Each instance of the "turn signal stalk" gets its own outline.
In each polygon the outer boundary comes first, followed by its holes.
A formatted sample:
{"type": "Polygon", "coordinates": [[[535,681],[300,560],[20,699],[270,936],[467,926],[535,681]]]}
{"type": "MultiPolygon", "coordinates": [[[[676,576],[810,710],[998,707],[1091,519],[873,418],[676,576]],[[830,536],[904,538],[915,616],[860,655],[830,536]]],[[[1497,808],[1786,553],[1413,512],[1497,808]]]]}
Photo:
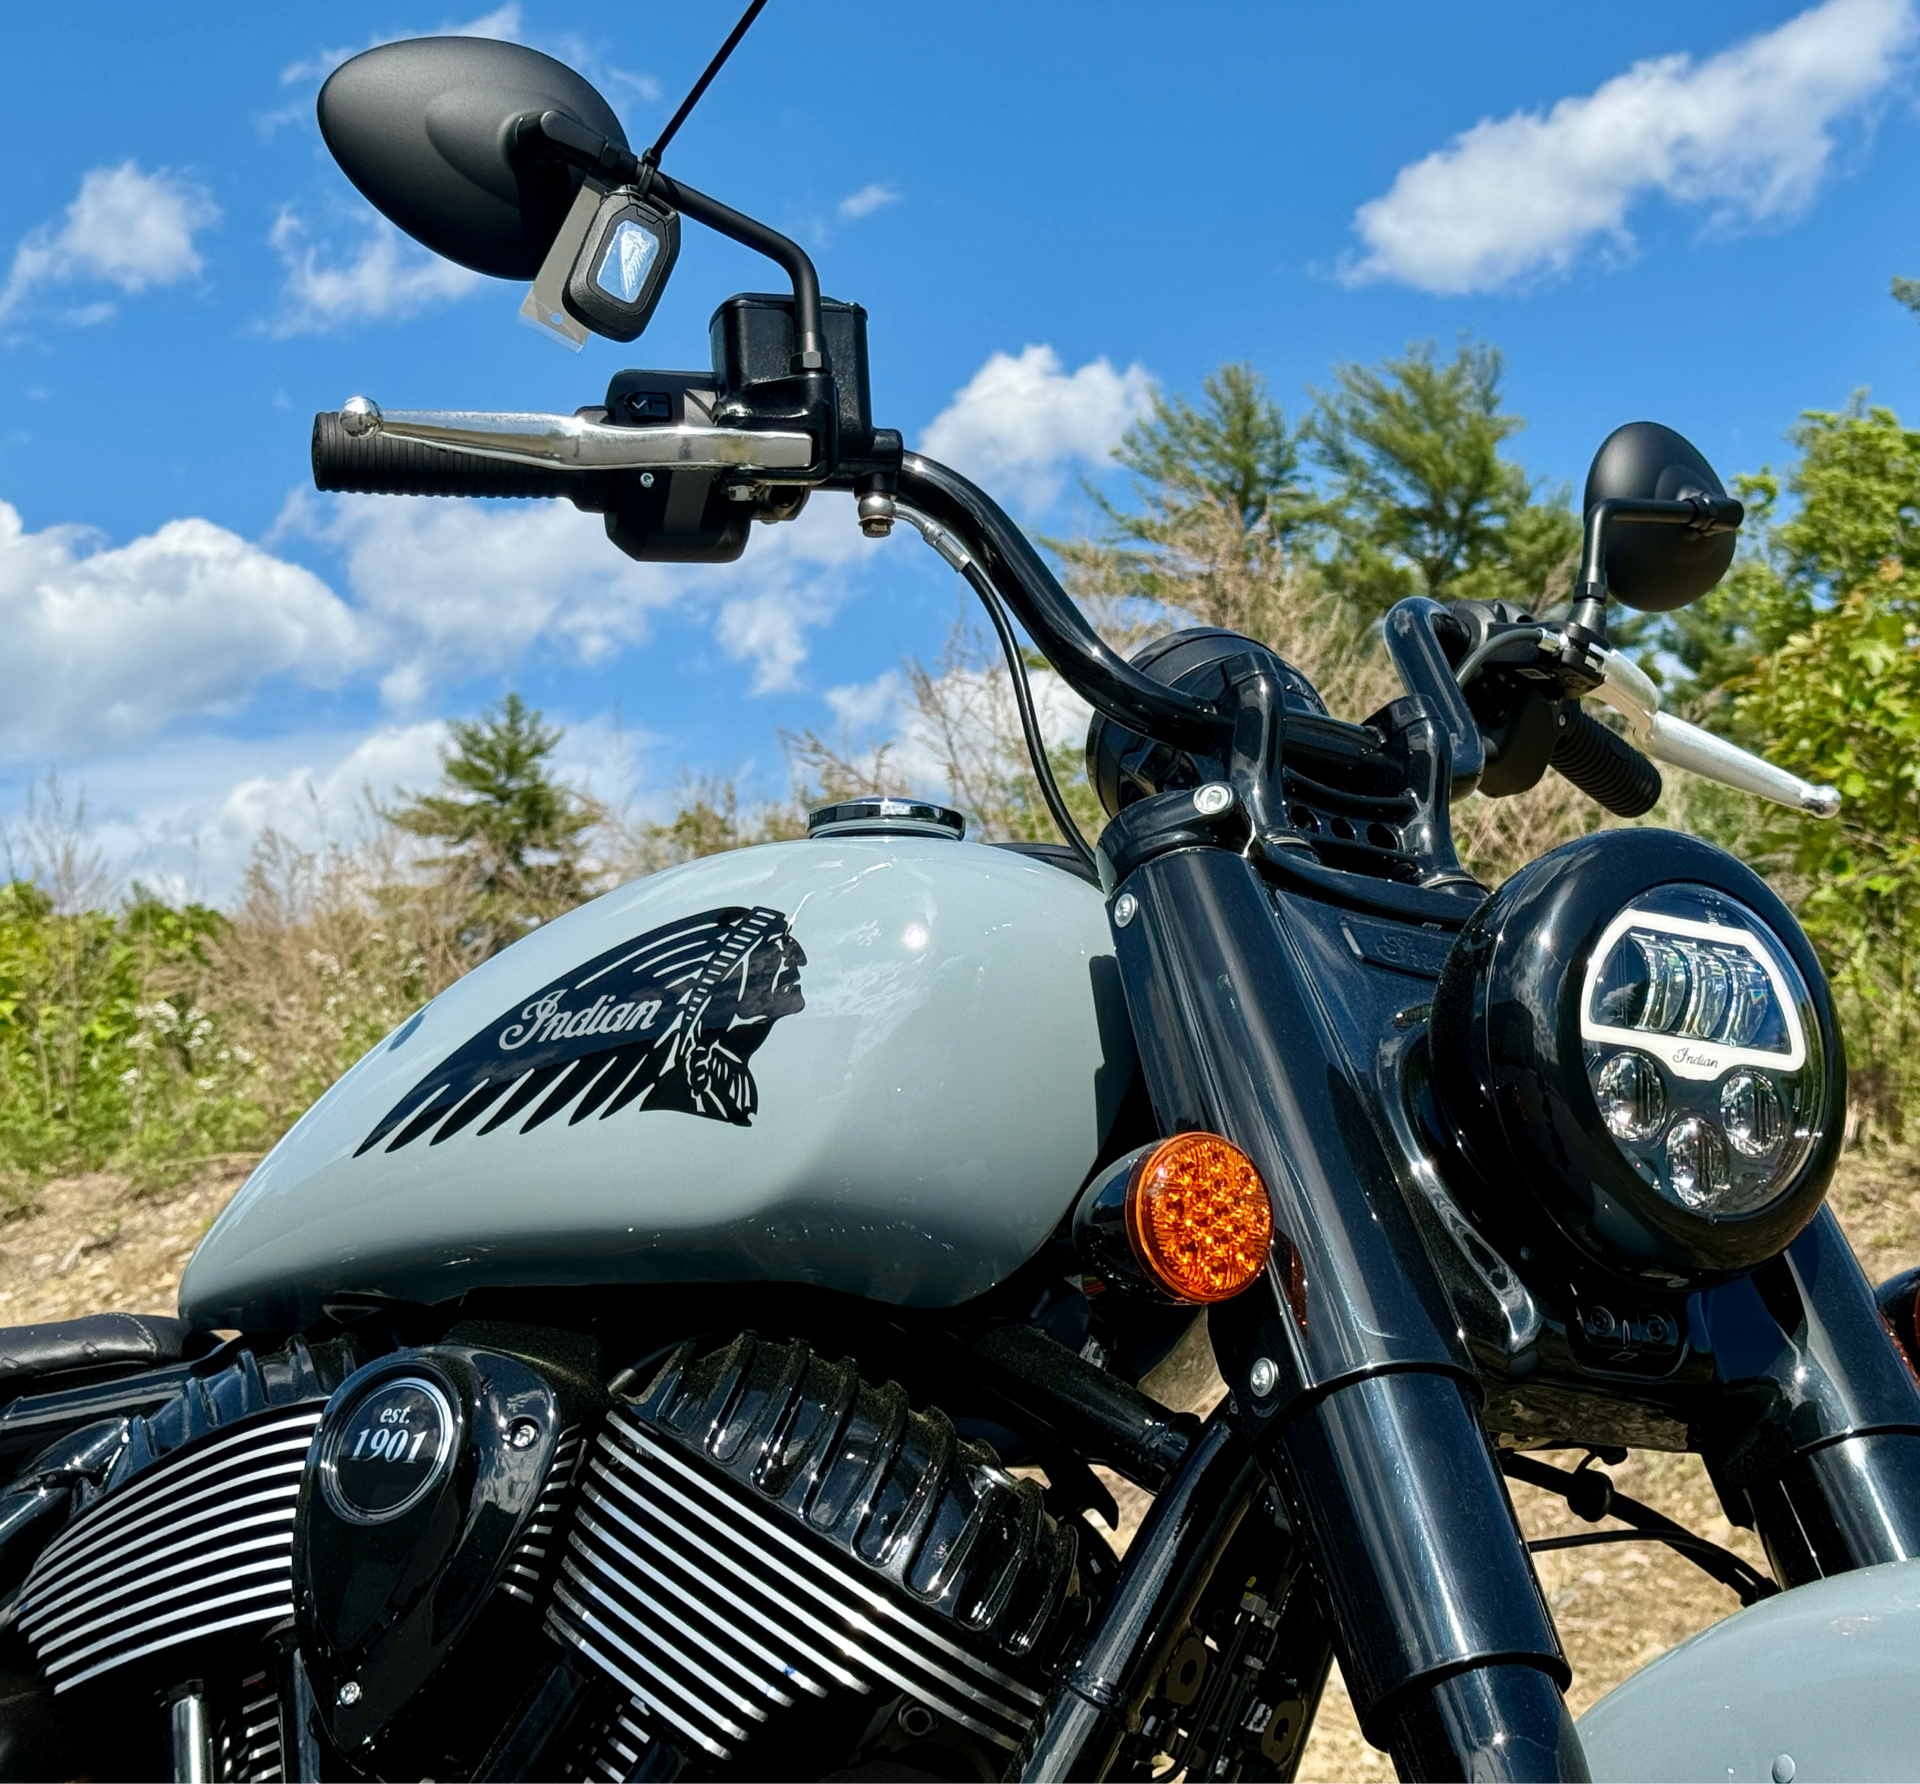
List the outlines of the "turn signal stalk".
{"type": "Polygon", "coordinates": [[[1113,1287],[1189,1305],[1207,1305],[1235,1297],[1257,1280],[1266,1265],[1274,1237],[1270,1197],[1253,1160],[1231,1142],[1210,1133],[1189,1132],[1143,1147],[1109,1167],[1083,1197],[1075,1215],[1075,1239],[1087,1267],[1113,1287]]]}

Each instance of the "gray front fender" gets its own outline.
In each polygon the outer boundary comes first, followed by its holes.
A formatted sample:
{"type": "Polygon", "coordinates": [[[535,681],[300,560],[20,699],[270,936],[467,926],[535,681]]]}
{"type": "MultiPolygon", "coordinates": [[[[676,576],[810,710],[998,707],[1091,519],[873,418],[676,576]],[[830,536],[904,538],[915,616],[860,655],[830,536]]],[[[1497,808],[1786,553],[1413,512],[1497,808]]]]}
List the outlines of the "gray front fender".
{"type": "Polygon", "coordinates": [[[1577,1724],[1594,1780],[1713,1780],[1736,1784],[1810,1784],[1817,1780],[1920,1780],[1920,1559],[1856,1571],[1811,1583],[1738,1612],[1649,1664],[1591,1708],[1577,1724]]]}

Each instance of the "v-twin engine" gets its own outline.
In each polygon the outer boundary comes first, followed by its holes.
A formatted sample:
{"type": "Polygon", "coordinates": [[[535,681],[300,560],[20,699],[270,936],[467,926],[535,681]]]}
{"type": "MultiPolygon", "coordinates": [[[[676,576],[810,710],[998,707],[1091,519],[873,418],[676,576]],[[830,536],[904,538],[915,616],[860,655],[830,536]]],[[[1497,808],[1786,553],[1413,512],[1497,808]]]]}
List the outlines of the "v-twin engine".
{"type": "Polygon", "coordinates": [[[0,1419],[0,1445],[20,1450],[22,1432],[56,1426],[64,1432],[0,1497],[0,1568],[19,1535],[37,1529],[43,1545],[0,1615],[23,1664],[42,1763],[109,1775],[229,1778],[412,1776],[822,1776],[860,1764],[903,1775],[996,1778],[1033,1719],[1060,1655],[1093,1609],[1075,1525],[1049,1516],[1038,1483],[1011,1475],[946,1417],[795,1342],[686,1342],[606,1385],[595,1345],[561,1332],[495,1325],[458,1327],[439,1343],[369,1355],[350,1338],[263,1355],[234,1346],[200,1363],[16,1403],[0,1419]],[[64,1494],[68,1521],[45,1541],[64,1494]]]}

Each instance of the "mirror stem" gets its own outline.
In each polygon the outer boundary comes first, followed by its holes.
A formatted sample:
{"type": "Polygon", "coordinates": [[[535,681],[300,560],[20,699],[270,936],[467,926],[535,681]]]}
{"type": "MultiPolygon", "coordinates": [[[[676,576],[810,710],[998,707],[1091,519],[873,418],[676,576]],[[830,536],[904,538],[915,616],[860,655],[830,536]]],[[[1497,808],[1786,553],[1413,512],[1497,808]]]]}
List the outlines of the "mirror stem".
{"type": "Polygon", "coordinates": [[[1575,589],[1576,600],[1569,619],[1569,631],[1583,643],[1604,645],[1607,639],[1605,553],[1610,522],[1679,525],[1704,535],[1737,531],[1744,518],[1744,507],[1737,499],[1689,493],[1676,499],[1605,498],[1588,508],[1584,517],[1582,562],[1575,589]]]}
{"type": "Polygon", "coordinates": [[[815,267],[806,252],[794,241],[718,201],[656,171],[651,188],[680,213],[772,259],[788,273],[795,301],[795,348],[792,371],[829,370],[821,317],[819,285],[815,267]]]}
{"type": "Polygon", "coordinates": [[[639,158],[599,137],[563,113],[550,110],[538,115],[528,114],[514,126],[515,142],[555,153],[564,161],[606,181],[637,185],[645,192],[655,192],[678,212],[775,261],[788,273],[795,302],[795,349],[790,369],[795,372],[830,370],[822,326],[818,277],[811,259],[797,243],[749,217],[659,172],[651,158],[639,158]]]}

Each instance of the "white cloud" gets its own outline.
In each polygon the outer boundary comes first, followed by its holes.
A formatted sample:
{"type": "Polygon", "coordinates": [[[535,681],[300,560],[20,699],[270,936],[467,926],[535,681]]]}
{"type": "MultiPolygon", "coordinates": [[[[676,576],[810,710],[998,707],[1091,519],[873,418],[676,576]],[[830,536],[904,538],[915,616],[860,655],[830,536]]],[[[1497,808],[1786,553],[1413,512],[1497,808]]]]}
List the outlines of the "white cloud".
{"type": "Polygon", "coordinates": [[[840,725],[850,732],[868,733],[885,724],[897,724],[908,704],[909,692],[905,678],[899,669],[888,669],[870,682],[837,686],[826,690],[825,699],[840,725]]]}
{"type": "MultiPolygon", "coordinates": [[[[145,828],[150,844],[191,837],[201,860],[223,878],[241,864],[264,829],[272,828],[305,849],[348,840],[354,834],[368,799],[384,801],[401,789],[430,786],[439,778],[439,752],[447,736],[444,721],[384,726],[365,735],[340,754],[341,739],[290,739],[303,759],[271,773],[246,773],[219,793],[194,799],[172,814],[147,812],[145,828]]],[[[287,754],[285,741],[275,753],[287,754]]]]}
{"type": "Polygon", "coordinates": [[[791,687],[807,654],[806,632],[830,620],[838,604],[837,591],[815,585],[802,587],[771,587],[723,603],[714,630],[724,650],[736,660],[752,660],[755,669],[751,692],[762,694],[791,687]]]}
{"type": "Polygon", "coordinates": [[[6,284],[0,288],[0,319],[12,314],[37,287],[83,280],[103,281],[131,294],[198,275],[204,265],[194,243],[195,233],[217,222],[220,212],[205,189],[163,169],[149,175],[130,161],[89,171],[60,222],[44,224],[26,237],[16,250],[6,284]]]}
{"type": "MultiPolygon", "coordinates": [[[[756,693],[792,685],[809,650],[809,634],[841,605],[851,560],[869,551],[844,497],[822,498],[793,523],[759,530],[740,562],[714,566],[635,564],[607,543],[599,519],[558,503],[486,504],[295,494],[267,540],[255,545],[203,519],[178,519],[117,548],[81,526],[28,532],[15,509],[0,502],[0,637],[7,639],[8,698],[0,713],[0,791],[54,762],[85,783],[108,856],[124,870],[206,897],[231,891],[258,830],[269,823],[305,844],[351,836],[364,783],[379,793],[433,779],[438,724],[413,722],[436,692],[480,675],[507,673],[545,649],[593,663],[643,642],[661,610],[674,604],[707,620],[726,655],[749,665],[756,693]],[[395,717],[374,732],[347,737],[277,736],[258,696],[276,678],[322,687],[378,685],[395,717]],[[279,541],[296,535],[338,555],[349,605],[309,570],[274,554],[279,541]],[[167,728],[194,718],[240,722],[246,736],[167,728]]],[[[658,743],[600,719],[570,729],[563,770],[613,800],[625,797],[630,748],[658,743]]]]}
{"type": "MultiPolygon", "coordinates": [[[[261,834],[269,827],[304,850],[353,845],[365,834],[370,807],[437,783],[448,725],[439,719],[350,730],[259,736],[196,735],[100,758],[62,775],[67,787],[86,798],[89,843],[99,848],[116,880],[138,879],[172,897],[224,901],[234,894],[261,834]]],[[[669,814],[673,796],[666,785],[634,786],[637,764],[662,753],[663,738],[629,729],[612,713],[568,721],[553,764],[559,778],[614,805],[669,814]]],[[[23,808],[42,771],[36,764],[0,778],[0,826],[23,808]]]]}
{"type": "Polygon", "coordinates": [[[0,501],[0,635],[7,639],[7,694],[0,706],[0,753],[36,755],[93,752],[150,736],[176,717],[232,712],[249,700],[264,679],[283,674],[321,685],[338,680],[362,655],[357,619],[317,577],[202,519],[174,520],[122,547],[108,547],[86,529],[68,526],[28,533],[16,509],[0,501]]]}
{"type": "Polygon", "coordinates": [[[404,320],[435,304],[464,297],[485,283],[481,275],[408,242],[393,225],[380,218],[368,218],[358,249],[343,259],[330,259],[308,239],[306,225],[289,209],[282,209],[268,237],[285,268],[281,312],[267,327],[275,338],[331,332],[366,320],[404,320]]]}
{"type": "Polygon", "coordinates": [[[417,706],[437,684],[512,666],[543,640],[562,644],[580,661],[596,662],[645,638],[653,611],[672,603],[681,592],[664,566],[639,564],[622,556],[607,542],[600,520],[559,502],[492,503],[395,497],[338,497],[325,502],[300,491],[291,499],[271,537],[306,536],[338,552],[362,622],[378,640],[383,694],[400,711],[417,706]]]}
{"type": "MultiPolygon", "coordinates": [[[[404,31],[388,35],[377,35],[357,47],[324,49],[287,65],[281,72],[280,81],[283,86],[317,85],[340,64],[366,49],[415,35],[415,31],[404,31]]],[[[519,42],[522,37],[522,7],[517,3],[508,3],[463,23],[442,25],[437,34],[490,38],[519,42]]]]}
{"type": "Polygon", "coordinates": [[[1111,452],[1127,426],[1148,407],[1152,380],[1138,363],[1119,373],[1104,356],[1068,375],[1051,346],[1030,344],[1017,356],[995,352],[924,432],[919,449],[959,470],[1031,514],[1045,509],[1059,493],[1065,464],[1075,458],[1097,462],[1111,452]],[[1020,488],[1009,493],[1003,484],[1020,479],[1020,488]]]}
{"type": "Polygon", "coordinates": [[[1349,283],[1392,278],[1442,295],[1484,291],[1569,268],[1582,248],[1596,239],[1630,249],[1625,217],[1634,202],[1654,192],[1707,211],[1710,223],[1721,228],[1789,217],[1809,204],[1834,159],[1835,127],[1889,89],[1917,35],[1913,0],[1828,0],[1781,25],[1697,64],[1684,54],[1645,60],[1586,95],[1564,98],[1547,111],[1483,120],[1444,148],[1402,169],[1387,193],[1360,207],[1353,224],[1367,251],[1344,270],[1349,283]]]}
{"type": "Polygon", "coordinates": [[[758,695],[795,686],[808,650],[807,633],[829,622],[845,598],[848,566],[874,549],[858,530],[849,497],[816,494],[795,521],[760,529],[742,560],[718,574],[707,572],[707,586],[719,602],[715,634],[729,657],[754,664],[751,692],[758,695]]]}
{"type": "Polygon", "coordinates": [[[791,685],[807,652],[806,633],[829,619],[841,603],[845,563],[866,548],[844,497],[816,498],[795,522],[755,530],[741,561],[711,566],[640,563],[625,557],[607,541],[601,520],[560,502],[486,503],[391,497],[342,497],[323,503],[301,492],[291,499],[272,537],[298,533],[342,554],[345,578],[383,664],[382,692],[392,708],[416,708],[439,683],[510,666],[542,644],[556,644],[581,662],[596,663],[645,641],[657,614],[672,605],[696,605],[714,610],[716,635],[729,657],[753,663],[756,694],[791,685]]]}
{"type": "Polygon", "coordinates": [[[870,183],[841,200],[836,207],[839,219],[843,222],[858,221],[882,209],[900,202],[903,195],[896,189],[880,183],[870,183]]]}
{"type": "MultiPolygon", "coordinates": [[[[139,879],[172,897],[224,900],[234,892],[262,830],[271,827],[304,849],[354,842],[364,829],[365,798],[388,799],[400,788],[430,785],[437,777],[445,725],[435,722],[371,730],[267,736],[195,735],[95,759],[62,777],[86,798],[89,837],[117,879],[139,879]]],[[[22,806],[31,777],[17,774],[0,783],[0,803],[22,806]]]]}

